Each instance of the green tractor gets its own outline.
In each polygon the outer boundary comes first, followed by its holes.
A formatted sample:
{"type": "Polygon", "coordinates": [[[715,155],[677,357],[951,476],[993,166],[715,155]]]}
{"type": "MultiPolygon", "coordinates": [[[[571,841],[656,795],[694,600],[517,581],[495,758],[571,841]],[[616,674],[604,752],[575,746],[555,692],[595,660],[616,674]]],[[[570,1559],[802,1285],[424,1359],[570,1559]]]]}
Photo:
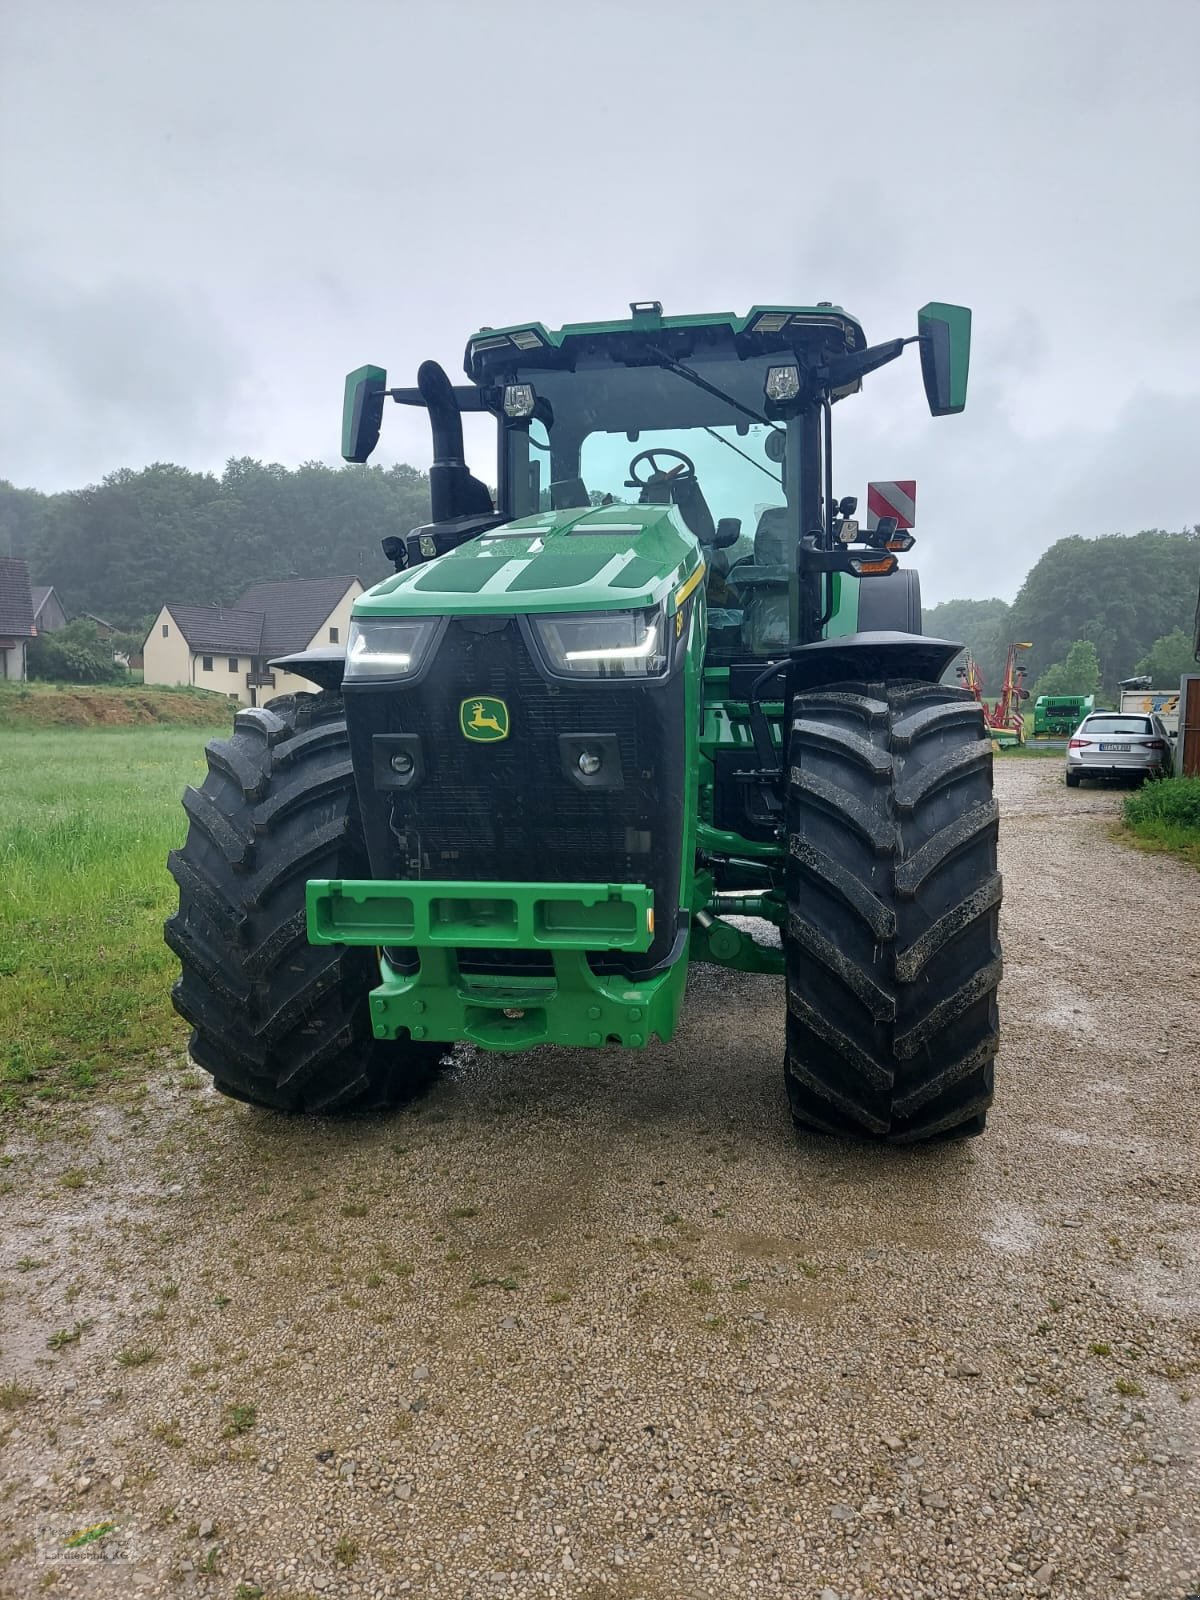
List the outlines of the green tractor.
{"type": "Polygon", "coordinates": [[[651,301],[617,322],[483,329],[468,341],[463,386],[427,361],[414,388],[389,388],[383,369],[363,366],[347,378],[342,455],[363,463],[377,443],[386,399],[426,409],[433,430],[432,522],[383,546],[396,571],[357,601],[346,647],[280,659],[316,689],[238,712],[231,737],[209,745],[207,780],[185,794],[188,840],[169,860],[181,897],[165,936],[183,964],[174,1003],[192,1026],[191,1055],[225,1093],[257,1105],[310,1113],[381,1107],[425,1085],[456,1042],[491,1049],[643,1047],[677,1030],[692,962],[783,977],[786,1003],[781,1042],[793,1120],[804,1131],[900,1142],[981,1132],[992,1096],[997,1020],[999,878],[989,736],[974,698],[939,681],[960,645],[921,636],[918,578],[897,563],[914,541],[891,517],[860,528],[854,498],[833,495],[831,409],[914,342],[934,416],[965,406],[971,313],[937,302],[919,312],[917,335],[870,347],[857,320],[833,304],[672,317],[651,301]],[[498,440],[495,497],[466,466],[462,413],[494,417],[498,440]]]}

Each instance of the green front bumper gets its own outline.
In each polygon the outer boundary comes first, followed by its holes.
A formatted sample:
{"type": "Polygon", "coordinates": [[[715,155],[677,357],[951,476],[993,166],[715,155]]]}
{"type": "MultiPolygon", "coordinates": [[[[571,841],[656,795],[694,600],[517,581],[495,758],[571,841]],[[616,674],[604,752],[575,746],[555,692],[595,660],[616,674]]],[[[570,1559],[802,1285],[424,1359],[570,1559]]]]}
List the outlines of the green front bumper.
{"type": "Polygon", "coordinates": [[[381,956],[381,984],[369,996],[374,1035],[446,1042],[466,1040],[493,1050],[518,1050],[546,1042],[575,1046],[644,1045],[653,1034],[669,1040],[679,1018],[687,972],[686,951],[669,970],[642,981],[592,972],[587,952],[645,953],[653,941],[653,893],[647,886],[580,883],[505,883],[354,880],[312,880],[307,887],[308,934],[311,942],[413,948],[420,954],[420,969],[411,975],[398,972],[381,956]],[[471,948],[543,951],[552,957],[553,977],[462,974],[456,952],[471,948]]]}

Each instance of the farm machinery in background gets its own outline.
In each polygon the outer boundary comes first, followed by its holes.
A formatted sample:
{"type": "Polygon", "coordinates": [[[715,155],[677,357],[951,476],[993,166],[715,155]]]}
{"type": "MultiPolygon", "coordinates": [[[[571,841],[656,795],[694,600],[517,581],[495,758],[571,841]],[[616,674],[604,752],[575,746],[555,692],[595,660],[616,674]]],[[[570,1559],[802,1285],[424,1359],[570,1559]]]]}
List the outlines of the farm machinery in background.
{"type": "Polygon", "coordinates": [[[985,723],[994,742],[1001,747],[1012,747],[1026,742],[1025,719],[1020,707],[1029,697],[1029,691],[1024,688],[1024,668],[1019,652],[1032,648],[1030,643],[1014,642],[1008,648],[1000,697],[993,706],[983,697],[984,682],[977,663],[968,650],[964,661],[956,670],[963,687],[969,691],[981,707],[985,723]]]}
{"type": "Polygon", "coordinates": [[[1039,695],[1035,701],[1033,731],[1035,738],[1070,736],[1082,721],[1097,709],[1095,695],[1039,695]]]}

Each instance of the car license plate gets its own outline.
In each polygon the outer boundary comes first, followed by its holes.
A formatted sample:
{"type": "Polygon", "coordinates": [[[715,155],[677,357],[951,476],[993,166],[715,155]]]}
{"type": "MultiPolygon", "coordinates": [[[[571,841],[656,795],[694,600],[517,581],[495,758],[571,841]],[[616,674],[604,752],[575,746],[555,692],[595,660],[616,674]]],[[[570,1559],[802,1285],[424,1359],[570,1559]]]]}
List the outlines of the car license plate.
{"type": "Polygon", "coordinates": [[[1118,751],[1123,751],[1129,748],[1121,744],[1113,743],[1102,743],[1098,746],[1101,752],[1118,751]]]}

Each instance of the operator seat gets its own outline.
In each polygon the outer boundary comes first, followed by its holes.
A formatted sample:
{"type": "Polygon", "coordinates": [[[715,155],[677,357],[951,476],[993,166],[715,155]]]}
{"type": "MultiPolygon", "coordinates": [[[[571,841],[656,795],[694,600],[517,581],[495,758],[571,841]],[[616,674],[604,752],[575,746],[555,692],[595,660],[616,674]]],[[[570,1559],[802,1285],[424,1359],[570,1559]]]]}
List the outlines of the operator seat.
{"type": "Polygon", "coordinates": [[[788,510],[783,505],[763,509],[755,532],[753,557],[735,565],[729,575],[730,584],[739,591],[743,603],[742,644],[753,654],[762,655],[787,646],[789,639],[788,588],[792,559],[788,531],[788,510]]]}
{"type": "Polygon", "coordinates": [[[582,478],[576,477],[552,481],[549,486],[550,504],[553,510],[575,509],[589,507],[591,503],[589,493],[582,478]]]}

